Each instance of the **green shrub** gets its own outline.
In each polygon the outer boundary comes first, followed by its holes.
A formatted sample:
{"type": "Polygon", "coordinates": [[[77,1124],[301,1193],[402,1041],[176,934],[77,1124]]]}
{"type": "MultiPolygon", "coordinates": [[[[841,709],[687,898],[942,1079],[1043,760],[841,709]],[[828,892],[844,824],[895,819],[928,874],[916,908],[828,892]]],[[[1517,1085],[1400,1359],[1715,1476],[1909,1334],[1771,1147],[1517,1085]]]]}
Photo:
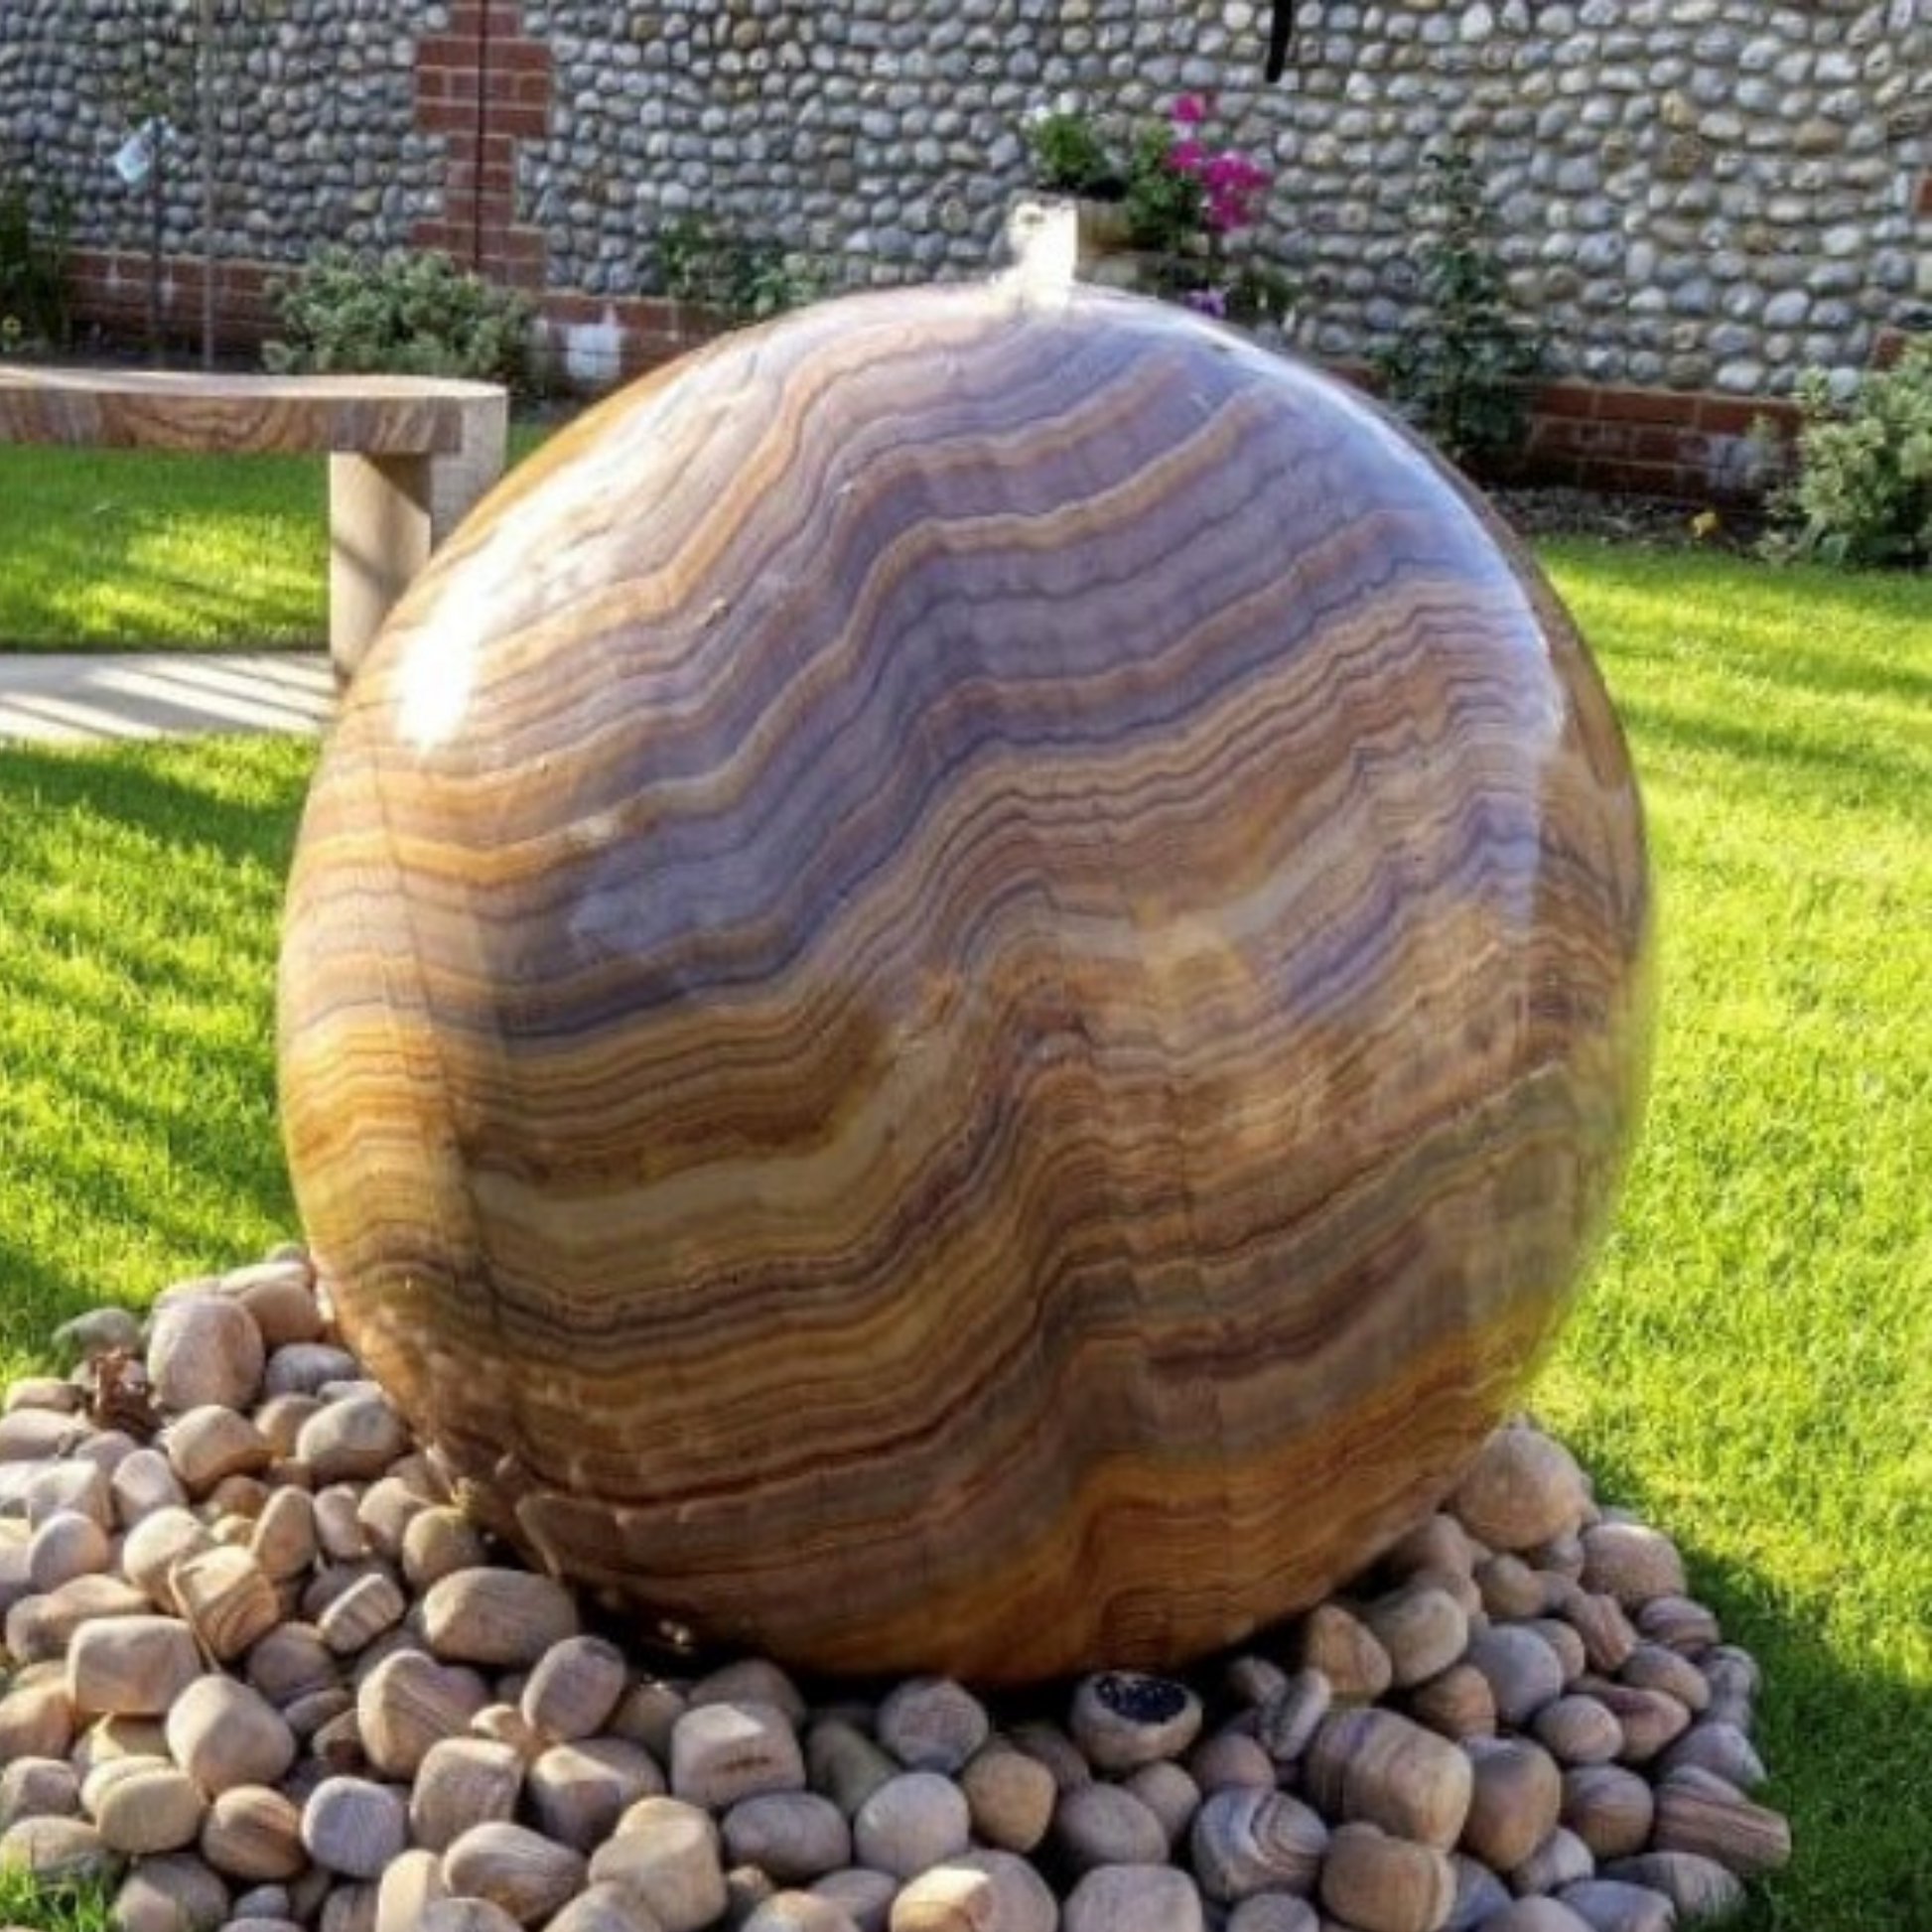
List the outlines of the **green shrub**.
{"type": "Polygon", "coordinates": [[[1040,113],[1029,123],[1025,134],[1033,154],[1035,184],[1044,191],[1075,196],[1118,197],[1124,184],[1102,137],[1086,113],[1067,107],[1040,113]]]}
{"type": "Polygon", "coordinates": [[[1515,446],[1523,434],[1527,412],[1526,384],[1543,363],[1543,345],[1513,313],[1471,152],[1459,141],[1427,156],[1423,205],[1432,226],[1419,244],[1426,313],[1414,329],[1372,360],[1394,405],[1454,462],[1462,463],[1515,446]]]}
{"type": "Polygon", "coordinates": [[[379,372],[476,378],[522,386],[527,372],[527,337],[534,309],[523,295],[488,284],[441,252],[398,250],[376,257],[338,246],[321,250],[293,281],[272,284],[282,336],[264,345],[264,363],[275,372],[379,372]]]}
{"type": "Polygon", "coordinates": [[[59,346],[67,342],[69,324],[67,283],[70,214],[65,195],[49,196],[44,213],[38,213],[27,186],[12,180],[0,188],[0,353],[24,346],[59,346]]]}
{"type": "Polygon", "coordinates": [[[1824,370],[1806,370],[1796,391],[1801,417],[1792,479],[1772,499],[1773,528],[1764,545],[1773,556],[1810,556],[1839,566],[1932,567],[1932,336],[1913,340],[1893,368],[1866,372],[1849,403],[1833,403],[1824,370]]]}
{"type": "Polygon", "coordinates": [[[711,309],[738,323],[762,321],[815,300],[824,292],[821,276],[773,239],[749,237],[725,231],[705,216],[694,211],[668,221],[656,237],[657,264],[665,291],[672,299],[711,309]]]}

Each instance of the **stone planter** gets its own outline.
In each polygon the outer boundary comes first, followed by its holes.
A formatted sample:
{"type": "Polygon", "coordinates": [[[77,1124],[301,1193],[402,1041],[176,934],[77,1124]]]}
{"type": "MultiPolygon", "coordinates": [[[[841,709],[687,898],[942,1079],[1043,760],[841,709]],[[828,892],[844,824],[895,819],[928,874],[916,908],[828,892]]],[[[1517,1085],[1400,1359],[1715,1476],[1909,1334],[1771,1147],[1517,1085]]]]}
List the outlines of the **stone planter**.
{"type": "Polygon", "coordinates": [[[1075,200],[1078,239],[1078,262],[1083,278],[1095,279],[1090,272],[1095,263],[1132,250],[1126,204],[1118,200],[1101,200],[1082,197],[1075,200]]]}

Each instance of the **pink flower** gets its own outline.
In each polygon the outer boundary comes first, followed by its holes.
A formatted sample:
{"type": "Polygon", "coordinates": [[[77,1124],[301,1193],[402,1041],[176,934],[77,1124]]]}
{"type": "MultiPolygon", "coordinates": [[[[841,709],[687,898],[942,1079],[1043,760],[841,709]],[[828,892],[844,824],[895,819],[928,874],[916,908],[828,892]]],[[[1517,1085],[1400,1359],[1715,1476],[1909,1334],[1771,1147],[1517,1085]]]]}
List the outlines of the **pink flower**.
{"type": "Polygon", "coordinates": [[[1168,165],[1180,173],[1199,174],[1207,160],[1205,149],[1199,141],[1191,138],[1177,141],[1170,147],[1167,158],[1168,165]]]}
{"type": "Polygon", "coordinates": [[[1207,204],[1204,217],[1209,227],[1222,233],[1251,224],[1259,217],[1261,196],[1269,181],[1268,172],[1247,157],[1234,151],[1223,151],[1206,160],[1199,173],[1206,192],[1207,204]]]}
{"type": "Polygon", "coordinates": [[[1205,117],[1207,109],[1205,100],[1199,94],[1187,93],[1176,98],[1171,109],[1171,118],[1176,126],[1185,127],[1197,126],[1205,117]]]}

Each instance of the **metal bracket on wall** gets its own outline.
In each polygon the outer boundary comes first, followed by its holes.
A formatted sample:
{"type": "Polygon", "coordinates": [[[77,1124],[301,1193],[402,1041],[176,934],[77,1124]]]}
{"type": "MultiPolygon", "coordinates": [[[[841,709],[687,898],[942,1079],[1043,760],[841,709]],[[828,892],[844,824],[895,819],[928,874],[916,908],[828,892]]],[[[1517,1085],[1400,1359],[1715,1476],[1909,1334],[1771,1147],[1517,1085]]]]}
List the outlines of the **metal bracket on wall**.
{"type": "Polygon", "coordinates": [[[1294,0],[1274,0],[1265,76],[1271,82],[1279,78],[1283,72],[1294,27],[1294,0]]]}

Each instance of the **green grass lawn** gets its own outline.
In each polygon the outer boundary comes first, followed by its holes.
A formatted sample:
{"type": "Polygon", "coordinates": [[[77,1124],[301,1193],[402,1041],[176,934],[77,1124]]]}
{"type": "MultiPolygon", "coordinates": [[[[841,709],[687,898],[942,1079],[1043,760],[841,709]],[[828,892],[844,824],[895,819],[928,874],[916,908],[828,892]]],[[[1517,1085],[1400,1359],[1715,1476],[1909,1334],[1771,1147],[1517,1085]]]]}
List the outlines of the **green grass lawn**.
{"type": "MultiPolygon", "coordinates": [[[[1648,798],[1662,908],[1661,1035],[1650,1115],[1612,1241],[1534,1400],[1597,1472],[1601,1490],[1679,1536],[1699,1587],[1765,1667],[1761,1735],[1799,1855],[1745,1916],[1750,1932],[1909,1932],[1932,1925],[1932,1785],[1922,1771],[1932,1725],[1932,581],[1868,579],[1564,543],[1544,553],[1598,652],[1628,724],[1648,798]]],[[[17,1373],[56,1321],[102,1298],[144,1299],[167,1280],[248,1259],[292,1228],[273,1115],[270,982],[279,892],[313,748],[281,741],[216,742],[82,754],[0,751],[0,1368],[17,1373]]]]}
{"type": "Polygon", "coordinates": [[[1799,1854],[1748,1924],[1816,1932],[1932,1926],[1932,1783],[1918,1770],[1932,1726],[1932,579],[1863,578],[1563,543],[1544,552],[1618,696],[1644,783],[1662,905],[1660,1040],[1648,1123],[1604,1264],[1537,1392],[1538,1405],[1597,1472],[1603,1490],[1680,1536],[1701,1584],[1766,1672],[1762,1731],[1777,1801],[1792,1812],[1799,1854]]]}
{"type": "MultiPolygon", "coordinates": [[[[327,460],[323,455],[214,457],[167,452],[0,446],[0,651],[318,647],[327,639],[327,460]]],[[[518,423],[511,430],[512,463],[542,440],[543,427],[518,423]]]]}
{"type": "Polygon", "coordinates": [[[320,644],[326,637],[327,461],[323,456],[240,456],[223,459],[165,452],[0,446],[0,650],[249,647],[320,644]]]}

